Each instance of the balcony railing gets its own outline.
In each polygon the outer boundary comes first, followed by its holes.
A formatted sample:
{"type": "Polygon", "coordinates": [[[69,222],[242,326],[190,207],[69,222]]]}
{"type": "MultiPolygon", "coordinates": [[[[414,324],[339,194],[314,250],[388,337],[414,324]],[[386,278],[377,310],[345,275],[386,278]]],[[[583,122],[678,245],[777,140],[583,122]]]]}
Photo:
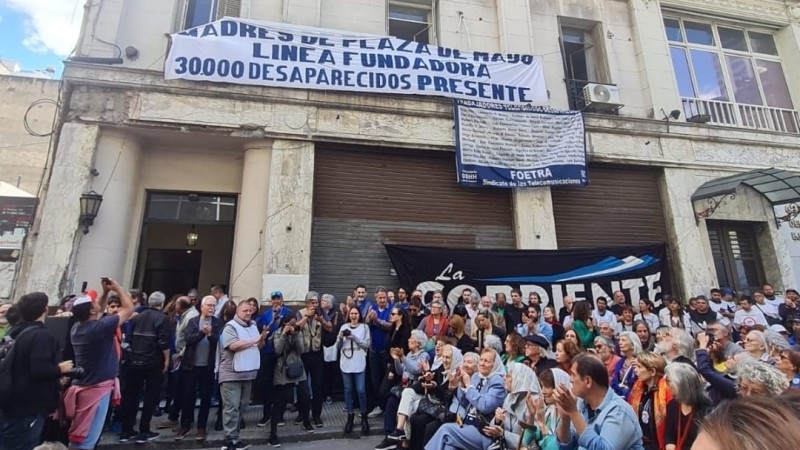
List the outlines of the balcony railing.
{"type": "Polygon", "coordinates": [[[704,100],[692,98],[682,98],[682,106],[687,121],[694,122],[708,123],[718,125],[792,133],[800,133],[800,113],[794,110],[711,100],[704,100]]]}

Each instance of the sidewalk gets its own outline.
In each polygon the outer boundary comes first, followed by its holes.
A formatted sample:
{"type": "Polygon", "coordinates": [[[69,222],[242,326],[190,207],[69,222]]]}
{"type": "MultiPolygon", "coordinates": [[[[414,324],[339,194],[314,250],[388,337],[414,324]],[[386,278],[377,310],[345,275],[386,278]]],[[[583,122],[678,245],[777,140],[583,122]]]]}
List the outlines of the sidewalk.
{"type": "MultiPolygon", "coordinates": [[[[213,431],[213,421],[216,417],[217,409],[212,407],[209,418],[208,439],[202,443],[195,440],[196,434],[196,428],[181,441],[174,441],[174,432],[168,429],[156,430],[155,426],[167,416],[153,418],[151,428],[162,435],[159,438],[145,445],[138,445],[132,442],[124,443],[119,443],[118,435],[108,432],[102,435],[99,446],[121,450],[128,450],[148,448],[173,449],[191,449],[217,447],[221,447],[224,442],[224,431],[213,431]]],[[[315,428],[313,433],[308,433],[299,425],[292,424],[297,414],[286,411],[284,415],[285,425],[278,428],[278,436],[281,444],[296,442],[303,442],[344,438],[343,431],[347,416],[343,410],[344,402],[335,402],[330,405],[323,404],[322,419],[324,426],[320,428],[315,428]]],[[[257,422],[262,416],[262,409],[260,405],[248,407],[244,415],[246,427],[241,433],[240,439],[252,445],[266,445],[269,437],[269,426],[261,428],[257,427],[257,422]]],[[[370,436],[383,436],[383,416],[376,418],[371,418],[369,422],[371,430],[370,436]]],[[[356,413],[354,432],[350,436],[356,440],[360,435],[360,413],[356,413]]]]}

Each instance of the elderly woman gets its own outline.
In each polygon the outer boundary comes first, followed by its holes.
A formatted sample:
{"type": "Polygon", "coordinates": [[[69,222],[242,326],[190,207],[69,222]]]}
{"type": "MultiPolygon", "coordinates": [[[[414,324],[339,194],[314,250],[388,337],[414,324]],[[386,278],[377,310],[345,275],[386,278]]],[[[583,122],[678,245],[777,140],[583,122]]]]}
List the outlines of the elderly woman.
{"type": "Polygon", "coordinates": [[[642,321],[634,321],[633,330],[638,337],[643,350],[646,351],[654,351],[655,347],[655,334],[657,330],[657,327],[651,331],[648,324],[642,321]]]}
{"type": "Polygon", "coordinates": [[[403,442],[403,448],[407,446],[414,449],[421,449],[426,445],[443,423],[454,421],[459,405],[454,396],[457,386],[456,374],[460,371],[471,376],[478,371],[480,357],[476,352],[465,353],[460,366],[455,358],[448,368],[446,381],[442,383],[430,393],[428,398],[435,402],[440,399],[448,407],[444,414],[439,414],[435,417],[427,412],[418,410],[410,419],[411,427],[411,439],[403,442]]]}
{"type": "Polygon", "coordinates": [[[758,330],[751,330],[744,336],[744,348],[746,353],[755,359],[764,362],[770,362],[770,357],[768,344],[763,332],[758,330]]]}
{"type": "Polygon", "coordinates": [[[673,399],[668,403],[666,411],[666,428],[663,442],[666,450],[689,450],[696,438],[699,429],[699,425],[712,407],[711,400],[706,392],[704,380],[691,365],[681,362],[669,363],[665,370],[665,377],[670,390],[673,394],[673,399]]]}
{"type": "Polygon", "coordinates": [[[492,441],[482,434],[484,428],[490,425],[496,410],[504,404],[506,393],[503,375],[505,371],[499,355],[494,350],[485,349],[481,352],[478,372],[470,376],[462,371],[461,376],[454,380],[458,382],[455,398],[459,405],[457,414],[464,425],[448,423],[439,428],[435,434],[425,447],[426,450],[442,450],[453,447],[465,450],[482,450],[487,448],[492,441]]]}
{"type": "Polygon", "coordinates": [[[672,394],[663,375],[666,367],[666,361],[662,356],[652,352],[646,351],[638,354],[634,366],[637,379],[629,394],[628,401],[637,415],[642,431],[642,442],[645,450],[661,450],[665,448],[666,416],[667,404],[672,400],[672,394]]]}
{"type": "MultiPolygon", "coordinates": [[[[401,396],[390,395],[385,406],[384,430],[387,435],[393,436],[399,432],[403,432],[400,436],[405,436],[404,430],[407,418],[416,410],[417,405],[424,394],[423,389],[416,390],[410,387],[415,385],[419,377],[429,369],[429,354],[425,352],[423,347],[427,341],[425,333],[419,330],[413,330],[408,340],[409,353],[404,356],[401,348],[392,348],[390,354],[394,362],[394,373],[401,374],[401,396]],[[394,416],[396,412],[396,421],[394,416]]],[[[443,352],[448,351],[445,346],[443,352]]]]}
{"type": "Polygon", "coordinates": [[[277,357],[274,375],[274,386],[275,400],[273,404],[269,441],[271,445],[278,443],[278,425],[284,414],[287,403],[291,399],[293,391],[297,390],[299,417],[306,432],[314,432],[311,424],[309,415],[310,409],[310,394],[305,369],[304,371],[301,355],[304,349],[302,330],[297,327],[295,318],[290,315],[282,317],[279,328],[271,338],[277,357]]]}
{"type": "Polygon", "coordinates": [[[445,314],[444,303],[438,299],[431,302],[430,308],[431,312],[429,316],[423,318],[417,329],[425,332],[426,335],[430,340],[436,336],[446,336],[449,329],[449,321],[447,315],[445,314]]]}
{"type": "Polygon", "coordinates": [[[543,371],[539,376],[542,392],[542,397],[529,396],[526,400],[527,408],[527,423],[534,426],[525,430],[521,443],[521,448],[534,448],[533,441],[542,450],[557,450],[558,446],[555,431],[559,421],[559,417],[553,397],[556,387],[562,385],[571,390],[572,386],[571,377],[563,370],[554,368],[543,371]]]}
{"type": "Polygon", "coordinates": [[[762,395],[777,396],[786,391],[789,386],[789,381],[786,376],[777,369],[760,361],[745,356],[739,359],[736,365],[736,373],[738,381],[739,395],[745,397],[756,395],[762,395]]]}
{"type": "Polygon", "coordinates": [[[611,338],[604,336],[597,336],[594,341],[594,347],[598,355],[606,367],[609,377],[609,385],[610,385],[614,375],[615,369],[621,358],[615,354],[615,346],[611,338]]]}
{"type": "Polygon", "coordinates": [[[619,342],[620,352],[622,357],[615,367],[611,385],[612,389],[619,395],[626,399],[635,379],[635,373],[633,368],[635,361],[635,356],[642,351],[641,343],[636,333],[628,331],[620,333],[619,342]]]}
{"type": "Polygon", "coordinates": [[[790,382],[789,389],[793,391],[800,389],[800,352],[789,350],[785,350],[779,354],[776,360],[775,368],[782,372],[790,382]]]}
{"type": "MultiPolygon", "coordinates": [[[[526,417],[527,405],[526,400],[529,396],[538,397],[541,392],[540,384],[534,372],[526,365],[509,361],[504,379],[504,385],[507,395],[502,407],[496,410],[493,422],[488,426],[484,428],[484,436],[480,436],[485,440],[485,434],[494,441],[504,440],[505,448],[515,449],[518,445],[523,431],[520,424],[526,417]]],[[[484,444],[481,449],[488,448],[484,444]]]]}

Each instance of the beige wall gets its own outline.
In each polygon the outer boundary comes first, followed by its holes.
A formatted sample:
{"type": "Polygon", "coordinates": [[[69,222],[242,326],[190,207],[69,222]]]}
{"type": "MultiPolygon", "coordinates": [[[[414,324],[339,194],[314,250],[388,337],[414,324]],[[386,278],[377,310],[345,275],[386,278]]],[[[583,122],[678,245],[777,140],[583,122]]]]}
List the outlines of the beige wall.
{"type": "MultiPolygon", "coordinates": [[[[19,188],[36,195],[45,165],[50,137],[34,137],[24,129],[23,118],[28,107],[38,99],[58,100],[59,81],[47,79],[7,75],[0,75],[0,138],[0,180],[15,185],[20,180],[19,188]]],[[[52,104],[46,103],[34,107],[29,114],[29,125],[36,133],[47,133],[52,127],[56,107],[52,104]]]]}
{"type": "Polygon", "coordinates": [[[125,283],[130,284],[133,280],[137,253],[146,199],[146,190],[166,191],[201,192],[236,194],[240,193],[241,183],[243,150],[235,145],[230,148],[213,150],[198,148],[165,147],[156,145],[152,145],[142,150],[137,199],[130,219],[136,221],[135,232],[131,233],[128,245],[128,257],[125,263],[126,271],[125,283]]]}
{"type": "Polygon", "coordinates": [[[139,277],[135,282],[135,286],[139,287],[144,275],[147,256],[147,249],[177,249],[195,251],[202,251],[201,269],[197,287],[201,296],[207,294],[211,285],[219,283],[228,283],[230,276],[231,253],[233,248],[234,234],[233,226],[225,226],[201,225],[194,228],[199,237],[196,246],[191,247],[186,245],[185,236],[190,230],[190,225],[178,224],[153,224],[147,226],[146,235],[142,243],[142,251],[137,262],[139,277]]]}

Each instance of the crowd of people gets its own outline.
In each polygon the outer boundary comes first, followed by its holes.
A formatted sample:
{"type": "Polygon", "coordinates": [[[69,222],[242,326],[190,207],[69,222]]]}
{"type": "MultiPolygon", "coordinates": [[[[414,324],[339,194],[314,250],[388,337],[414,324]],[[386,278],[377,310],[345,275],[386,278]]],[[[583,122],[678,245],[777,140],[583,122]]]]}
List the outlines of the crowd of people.
{"type": "Polygon", "coordinates": [[[310,433],[323,426],[322,408],[336,394],[333,373],[340,372],[346,418],[344,436],[371,434],[369,418],[383,417],[382,439],[375,450],[528,450],[543,449],[744,450],[793,448],[800,436],[800,374],[800,295],[790,288],[781,297],[768,284],[750,297],[720,288],[684,301],[665,295],[658,302],[643,298],[635,305],[620,291],[592,302],[565,297],[559,311],[532,292],[525,301],[519,290],[484,297],[466,288],[456,302],[446,302],[443,292],[377,288],[370,297],[362,284],[340,303],[330,294],[307,293],[305,303],[296,311],[284,305],[282,292],[273,291],[265,308],[256,298],[234,302],[216,285],[201,299],[196,290],[167,299],[162,292],[129,291],[104,277],[100,294],[93,290],[63,299],[59,315],[70,318],[64,346],[45,324],[49,299],[42,293],[26,294],[10,307],[0,307],[0,376],[8,375],[6,383],[0,382],[0,450],[31,450],[49,437],[47,424],[54,423],[65,430],[63,439],[72,449],[95,449],[103,429],[118,427],[119,441],[143,444],[163,436],[154,429],[169,430],[177,442],[191,435],[200,443],[207,439],[211,407],[218,406],[212,427],[225,433],[224,450],[244,450],[249,446],[240,439],[244,411],[254,399],[264,410],[256,427],[269,427],[269,445],[280,446],[279,432],[288,406],[297,414],[293,423],[310,433]],[[152,426],[163,399],[165,418],[152,426]]]}

